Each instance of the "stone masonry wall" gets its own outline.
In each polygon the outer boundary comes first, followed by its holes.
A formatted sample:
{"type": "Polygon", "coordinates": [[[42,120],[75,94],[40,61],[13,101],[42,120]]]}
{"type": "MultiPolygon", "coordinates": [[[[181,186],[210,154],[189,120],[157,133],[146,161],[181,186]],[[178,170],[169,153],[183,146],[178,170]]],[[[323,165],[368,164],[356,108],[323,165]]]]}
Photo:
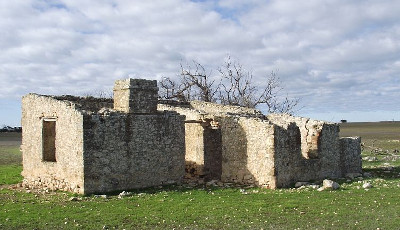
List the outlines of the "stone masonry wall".
{"type": "Polygon", "coordinates": [[[361,138],[359,137],[345,137],[339,139],[340,143],[341,153],[341,158],[342,174],[344,175],[347,173],[362,173],[362,168],[361,147],[361,138]]]}
{"type": "Polygon", "coordinates": [[[277,178],[277,187],[288,187],[298,181],[320,180],[326,178],[339,178],[342,174],[340,164],[339,132],[339,128],[337,124],[329,123],[302,118],[279,114],[272,114],[267,117],[270,121],[277,125],[275,136],[275,163],[277,178]],[[310,149],[311,151],[312,156],[310,156],[310,149]]]}
{"type": "Polygon", "coordinates": [[[301,155],[300,132],[296,124],[292,122],[285,125],[275,125],[274,128],[273,139],[274,137],[274,157],[273,159],[274,171],[276,178],[276,187],[287,187],[294,183],[297,177],[304,175],[308,175],[314,171],[318,167],[319,163],[314,160],[308,162],[312,163],[305,167],[300,167],[306,170],[302,172],[301,171],[301,175],[297,175],[299,166],[299,161],[301,161],[305,158],[301,155]]]}
{"type": "Polygon", "coordinates": [[[184,174],[185,156],[185,146],[184,117],[174,112],[165,112],[163,113],[142,115],[140,114],[132,114],[110,113],[106,115],[91,115],[85,116],[84,123],[85,156],[84,160],[85,164],[85,193],[100,193],[118,190],[122,190],[147,187],[165,184],[180,182],[183,178],[184,174]]]}
{"type": "Polygon", "coordinates": [[[125,79],[123,80],[117,80],[115,83],[113,91],[114,91],[114,108],[115,110],[127,113],[155,113],[157,110],[158,96],[158,92],[157,81],[154,81],[142,79],[125,79]]]}
{"type": "Polygon", "coordinates": [[[187,179],[196,179],[204,177],[204,151],[205,153],[204,144],[204,129],[201,123],[185,123],[185,139],[186,151],[185,155],[186,167],[185,167],[187,179]]]}
{"type": "Polygon", "coordinates": [[[274,161],[273,136],[274,132],[273,125],[268,121],[256,118],[251,118],[236,116],[226,116],[215,119],[220,123],[222,138],[222,172],[221,181],[229,181],[237,183],[250,184],[254,184],[265,187],[275,188],[274,161]]]}
{"type": "Polygon", "coordinates": [[[48,96],[61,101],[63,101],[68,104],[74,104],[74,108],[78,109],[83,112],[88,113],[93,112],[95,113],[99,111],[104,108],[113,108],[113,99],[109,98],[97,98],[89,96],[90,97],[83,97],[67,95],[64,95],[60,96],[48,96]]]}
{"type": "Polygon", "coordinates": [[[83,193],[83,187],[84,183],[83,174],[83,120],[82,113],[76,109],[75,104],[64,101],[59,101],[51,97],[43,96],[35,94],[28,94],[22,98],[22,123],[23,131],[22,135],[23,169],[24,182],[25,186],[33,188],[46,188],[50,190],[61,190],[79,193],[83,193]],[[51,161],[45,161],[43,158],[43,145],[44,141],[42,135],[43,120],[50,119],[56,123],[55,131],[55,162],[51,161]]]}
{"type": "Polygon", "coordinates": [[[292,122],[294,122],[299,128],[301,136],[301,152],[303,156],[307,159],[318,158],[318,143],[323,126],[326,122],[316,120],[312,120],[308,118],[298,117],[291,116],[287,114],[270,114],[266,117],[272,122],[276,124],[281,126],[285,126],[292,122]]]}
{"type": "Polygon", "coordinates": [[[208,102],[196,101],[191,101],[190,104],[190,108],[205,113],[213,115],[236,115],[245,116],[260,117],[264,117],[264,115],[258,110],[257,109],[238,106],[222,105],[208,102]]]}
{"type": "Polygon", "coordinates": [[[205,155],[206,151],[210,153],[209,145],[207,145],[209,139],[205,135],[206,127],[209,120],[215,117],[198,110],[191,108],[190,104],[182,104],[184,105],[170,103],[170,104],[164,103],[166,104],[158,104],[158,111],[175,111],[181,114],[186,116],[185,125],[185,144],[186,148],[185,159],[185,170],[186,172],[185,177],[190,180],[209,179],[207,174],[208,170],[205,171],[205,166],[209,163],[205,161],[205,155]]]}
{"type": "MultiPolygon", "coordinates": [[[[173,110],[186,115],[188,120],[196,121],[212,121],[218,124],[221,134],[221,149],[222,161],[221,180],[240,183],[253,184],[273,188],[291,186],[298,181],[307,181],[341,177],[346,172],[361,170],[359,145],[355,139],[339,139],[339,126],[336,124],[299,117],[294,117],[287,114],[271,114],[266,117],[258,110],[234,106],[226,106],[197,101],[193,101],[188,105],[159,105],[159,109],[173,110]]],[[[186,145],[188,150],[185,154],[192,159],[199,159],[198,164],[207,163],[201,156],[207,154],[206,142],[201,146],[201,141],[207,140],[207,134],[203,131],[202,137],[200,125],[198,125],[197,134],[186,132],[187,141],[186,145]]],[[[215,145],[215,152],[219,151],[215,145]]]]}
{"type": "Polygon", "coordinates": [[[263,115],[258,110],[236,106],[225,106],[211,103],[196,101],[192,101],[189,106],[161,104],[157,105],[159,110],[172,110],[185,115],[187,120],[186,127],[186,158],[187,170],[192,170],[194,175],[211,179],[220,179],[225,182],[246,183],[255,184],[268,187],[274,187],[275,181],[273,167],[273,127],[269,122],[262,119],[263,115]],[[211,128],[210,121],[217,123],[219,127],[216,129],[211,128]]]}

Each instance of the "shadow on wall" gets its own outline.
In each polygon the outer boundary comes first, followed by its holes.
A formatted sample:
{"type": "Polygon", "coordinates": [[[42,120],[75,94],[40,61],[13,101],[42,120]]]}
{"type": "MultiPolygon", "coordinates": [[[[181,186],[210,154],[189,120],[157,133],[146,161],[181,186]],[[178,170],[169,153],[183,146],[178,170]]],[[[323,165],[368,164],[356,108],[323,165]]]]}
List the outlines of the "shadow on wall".
{"type": "Polygon", "coordinates": [[[254,143],[254,140],[250,139],[253,135],[249,125],[244,123],[247,120],[240,117],[228,116],[217,118],[220,124],[222,139],[222,171],[221,180],[228,182],[232,182],[242,184],[258,184],[258,181],[251,171],[259,162],[257,155],[258,151],[254,151],[249,147],[254,147],[253,145],[249,146],[249,142],[254,143]]]}
{"type": "Polygon", "coordinates": [[[296,182],[338,177],[340,172],[338,167],[339,157],[336,125],[324,125],[317,129],[300,127],[294,122],[290,122],[285,125],[275,125],[266,120],[235,116],[223,116],[214,118],[219,124],[218,129],[212,128],[208,123],[196,124],[200,130],[196,136],[193,128],[186,131],[187,148],[186,153],[186,173],[188,177],[202,179],[206,181],[213,180],[243,184],[253,184],[268,188],[290,187],[296,182]]]}
{"type": "Polygon", "coordinates": [[[303,180],[307,181],[310,176],[309,174],[313,172],[318,164],[318,160],[314,158],[315,159],[306,159],[302,153],[302,147],[305,148],[301,143],[302,136],[299,127],[295,123],[291,123],[285,128],[276,125],[274,134],[275,142],[275,152],[274,163],[275,167],[276,183],[277,187],[289,187],[293,184],[297,182],[297,180],[303,180]]]}
{"type": "Polygon", "coordinates": [[[343,173],[340,168],[341,152],[339,146],[338,130],[336,124],[324,124],[318,129],[299,127],[296,123],[292,122],[285,128],[278,126],[275,129],[275,144],[276,154],[275,161],[275,170],[277,183],[277,187],[289,187],[300,181],[321,180],[327,178],[339,178],[343,173]],[[307,130],[307,132],[302,131],[307,130]]]}
{"type": "Polygon", "coordinates": [[[185,177],[188,179],[204,179],[205,181],[216,180],[221,180],[222,168],[222,136],[220,128],[215,128],[211,126],[209,121],[206,122],[188,123],[186,125],[186,148],[185,177]]]}
{"type": "Polygon", "coordinates": [[[209,126],[204,128],[204,171],[206,180],[221,180],[222,170],[222,138],[221,129],[212,128],[209,126]]]}
{"type": "Polygon", "coordinates": [[[209,181],[214,180],[220,180],[224,182],[228,182],[248,184],[252,184],[256,182],[254,177],[248,169],[248,146],[247,133],[239,122],[239,118],[229,117],[216,117],[214,122],[218,123],[218,125],[210,125],[210,121],[201,123],[201,125],[193,123],[186,124],[186,158],[185,177],[189,179],[209,181]]]}

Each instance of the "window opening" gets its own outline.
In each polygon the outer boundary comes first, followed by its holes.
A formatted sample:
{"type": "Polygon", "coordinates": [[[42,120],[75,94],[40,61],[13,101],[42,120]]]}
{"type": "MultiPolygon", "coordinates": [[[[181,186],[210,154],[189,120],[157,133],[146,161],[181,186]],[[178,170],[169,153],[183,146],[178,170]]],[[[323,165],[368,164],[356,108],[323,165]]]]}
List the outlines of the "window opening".
{"type": "Polygon", "coordinates": [[[56,147],[55,143],[56,137],[56,123],[55,119],[47,119],[43,120],[42,136],[43,154],[43,161],[54,162],[56,162],[56,147]]]}

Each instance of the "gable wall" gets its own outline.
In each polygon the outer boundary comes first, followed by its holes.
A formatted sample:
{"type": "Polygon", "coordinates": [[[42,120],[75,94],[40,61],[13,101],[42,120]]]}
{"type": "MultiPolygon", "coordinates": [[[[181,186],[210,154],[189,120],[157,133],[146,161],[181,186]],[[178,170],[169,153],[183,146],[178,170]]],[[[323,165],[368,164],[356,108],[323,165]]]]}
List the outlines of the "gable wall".
{"type": "Polygon", "coordinates": [[[34,94],[28,94],[22,98],[22,125],[23,129],[22,136],[23,168],[24,183],[30,187],[48,188],[52,190],[58,189],[80,193],[84,192],[83,191],[83,118],[81,113],[75,109],[71,103],[56,100],[50,97],[42,96],[34,94]],[[56,162],[48,162],[43,160],[42,150],[43,146],[42,127],[43,119],[51,118],[56,122],[55,151],[56,162]]]}

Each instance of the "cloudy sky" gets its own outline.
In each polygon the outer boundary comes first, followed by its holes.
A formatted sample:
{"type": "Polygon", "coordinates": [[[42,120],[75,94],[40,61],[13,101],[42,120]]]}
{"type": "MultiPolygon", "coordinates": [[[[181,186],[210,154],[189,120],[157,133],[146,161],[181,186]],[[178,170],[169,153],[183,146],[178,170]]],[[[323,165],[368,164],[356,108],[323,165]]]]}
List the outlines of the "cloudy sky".
{"type": "Polygon", "coordinates": [[[173,77],[179,73],[180,63],[195,60],[216,73],[215,69],[223,63],[228,54],[254,73],[257,82],[261,84],[271,71],[276,71],[289,96],[301,98],[301,109],[298,115],[331,121],[345,119],[355,121],[400,120],[400,1],[384,0],[330,0],[324,1],[310,0],[306,1],[290,0],[222,0],[218,1],[162,0],[147,1],[127,0],[16,0],[0,2],[0,124],[20,125],[20,97],[30,92],[45,94],[67,94],[82,95],[111,90],[114,80],[130,77],[158,79],[164,76],[173,77]]]}

